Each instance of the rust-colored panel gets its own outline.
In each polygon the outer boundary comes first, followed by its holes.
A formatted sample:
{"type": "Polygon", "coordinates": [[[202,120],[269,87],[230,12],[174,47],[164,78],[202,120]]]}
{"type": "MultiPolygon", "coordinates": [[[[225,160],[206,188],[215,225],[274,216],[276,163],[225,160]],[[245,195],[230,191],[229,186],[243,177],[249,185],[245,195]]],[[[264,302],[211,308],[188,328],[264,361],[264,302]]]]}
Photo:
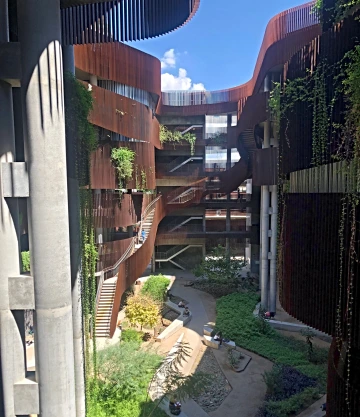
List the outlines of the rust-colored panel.
{"type": "Polygon", "coordinates": [[[98,261],[98,270],[101,271],[105,269],[113,266],[121,257],[129,246],[133,238],[129,238],[127,239],[119,240],[105,243],[98,246],[98,252],[99,256],[98,261]]]}
{"type": "Polygon", "coordinates": [[[156,189],[155,167],[155,159],[154,146],[144,142],[111,142],[98,147],[96,151],[91,154],[91,185],[92,189],[107,189],[111,190],[118,189],[118,182],[116,177],[116,173],[111,161],[111,151],[112,147],[126,147],[134,151],[136,155],[134,162],[134,166],[133,179],[127,183],[126,188],[133,189],[137,188],[156,189]],[[143,171],[146,175],[146,184],[143,183],[142,176],[143,171]]]}
{"type": "Polygon", "coordinates": [[[278,182],[278,148],[271,147],[273,148],[261,149],[255,150],[253,154],[252,165],[252,183],[254,186],[271,185],[276,185],[278,182]]]}
{"type": "Polygon", "coordinates": [[[151,143],[158,148],[161,148],[159,136],[159,124],[157,119],[152,113],[151,109],[144,105],[136,101],[96,86],[92,86],[94,102],[94,107],[90,115],[90,122],[105,129],[118,133],[127,137],[151,143]]]}
{"type": "Polygon", "coordinates": [[[125,227],[135,224],[139,219],[137,218],[136,211],[132,197],[132,195],[124,194],[121,196],[116,192],[109,193],[93,194],[93,219],[95,228],[102,228],[125,227]]]}
{"type": "Polygon", "coordinates": [[[104,79],[118,82],[122,84],[138,88],[156,94],[159,98],[161,94],[161,65],[158,59],[134,48],[119,42],[102,44],[78,45],[74,46],[75,64],[76,68],[104,79]]]}
{"type": "Polygon", "coordinates": [[[182,116],[207,115],[215,115],[225,113],[231,113],[237,111],[237,102],[221,102],[223,103],[206,104],[183,106],[170,106],[164,105],[160,103],[157,112],[162,115],[169,116],[182,116]]]}

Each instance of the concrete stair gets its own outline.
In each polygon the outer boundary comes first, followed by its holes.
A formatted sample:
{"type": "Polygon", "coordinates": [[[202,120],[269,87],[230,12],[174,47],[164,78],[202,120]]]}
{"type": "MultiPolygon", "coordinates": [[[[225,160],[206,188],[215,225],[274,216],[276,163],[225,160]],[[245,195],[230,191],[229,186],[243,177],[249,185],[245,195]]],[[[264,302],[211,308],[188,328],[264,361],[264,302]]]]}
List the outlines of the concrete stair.
{"type": "Polygon", "coordinates": [[[109,337],[110,327],[110,323],[113,305],[115,294],[116,284],[116,280],[111,279],[104,282],[102,288],[96,315],[95,327],[95,331],[96,337],[109,337]]]}

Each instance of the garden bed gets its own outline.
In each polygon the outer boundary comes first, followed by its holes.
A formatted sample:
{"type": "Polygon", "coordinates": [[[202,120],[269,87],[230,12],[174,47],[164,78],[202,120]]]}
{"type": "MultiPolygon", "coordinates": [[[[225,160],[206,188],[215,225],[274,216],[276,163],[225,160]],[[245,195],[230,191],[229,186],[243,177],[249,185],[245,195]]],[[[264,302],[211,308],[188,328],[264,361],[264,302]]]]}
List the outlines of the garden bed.
{"type": "MultiPolygon", "coordinates": [[[[293,369],[294,380],[298,384],[301,379],[311,378],[314,384],[306,385],[291,395],[284,394],[283,398],[278,397],[274,400],[270,392],[262,410],[261,417],[284,417],[288,416],[287,412],[296,413],[308,406],[322,395],[326,389],[327,365],[327,350],[315,347],[312,358],[313,362],[309,360],[308,347],[305,342],[285,337],[279,334],[264,321],[253,316],[252,312],[259,298],[256,294],[235,293],[217,300],[217,314],[216,327],[223,332],[223,336],[235,341],[236,345],[256,353],[270,360],[276,364],[284,365],[293,369]]],[[[286,384],[281,373],[277,377],[277,384],[286,384]]]]}
{"type": "MultiPolygon", "coordinates": [[[[204,354],[201,358],[195,372],[203,372],[212,375],[214,378],[211,384],[202,395],[192,398],[207,412],[215,411],[222,403],[231,391],[232,389],[221,369],[211,349],[205,348],[204,354]]],[[[199,355],[201,355],[203,351],[200,351],[199,355]]]]}

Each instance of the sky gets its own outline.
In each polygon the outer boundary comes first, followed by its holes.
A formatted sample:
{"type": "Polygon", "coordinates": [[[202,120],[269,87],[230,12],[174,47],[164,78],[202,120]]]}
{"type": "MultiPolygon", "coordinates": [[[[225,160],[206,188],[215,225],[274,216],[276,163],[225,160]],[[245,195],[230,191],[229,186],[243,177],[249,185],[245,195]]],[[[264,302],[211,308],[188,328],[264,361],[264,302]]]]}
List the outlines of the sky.
{"type": "Polygon", "coordinates": [[[162,90],[218,90],[236,86],[246,82],[251,78],[262,41],[266,26],[270,19],[279,12],[303,3],[299,0],[200,0],[200,6],[194,18],[184,26],[169,34],[153,39],[127,43],[162,60],[162,90]]]}

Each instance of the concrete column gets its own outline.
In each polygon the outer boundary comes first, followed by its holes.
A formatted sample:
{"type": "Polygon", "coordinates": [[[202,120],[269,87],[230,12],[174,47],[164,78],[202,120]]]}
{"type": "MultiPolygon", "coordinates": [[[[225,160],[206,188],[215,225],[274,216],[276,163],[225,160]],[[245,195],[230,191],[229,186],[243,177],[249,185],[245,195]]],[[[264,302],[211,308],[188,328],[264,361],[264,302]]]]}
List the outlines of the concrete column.
{"type": "MultiPolygon", "coordinates": [[[[18,234],[18,200],[14,198],[4,198],[2,189],[1,170],[0,168],[0,260],[0,341],[3,405],[0,404],[4,417],[15,417],[13,384],[21,380],[25,377],[24,351],[21,336],[15,319],[9,307],[8,277],[20,275],[20,260],[18,234]]],[[[13,114],[12,89],[8,83],[0,80],[0,163],[15,162],[15,138],[13,114]]]]}
{"type": "MultiPolygon", "coordinates": [[[[66,150],[67,172],[68,200],[69,225],[70,247],[71,274],[73,331],[75,378],[76,400],[76,413],[77,417],[85,417],[85,392],[84,369],[84,353],[82,323],[81,278],[81,244],[80,219],[79,182],[76,168],[77,138],[74,133],[74,121],[66,119],[66,150]]],[[[73,46],[64,46],[63,51],[64,74],[67,71],[75,76],[74,51],[73,46]]],[[[65,82],[65,108],[70,105],[71,95],[72,92],[67,90],[65,82]]]]}
{"type": "MultiPolygon", "coordinates": [[[[226,215],[226,231],[230,231],[231,229],[231,212],[229,208],[227,208],[226,215]]],[[[229,260],[230,258],[230,238],[227,237],[226,240],[226,256],[229,260]]]]}
{"type": "Polygon", "coordinates": [[[206,232],[206,211],[205,209],[203,216],[203,232],[206,232]]]}
{"type": "MultiPolygon", "coordinates": [[[[16,161],[15,146],[15,137],[13,111],[12,88],[8,83],[0,80],[0,243],[0,351],[0,368],[1,372],[0,379],[0,415],[7,417],[15,417],[13,384],[25,378],[25,363],[23,342],[15,319],[9,307],[8,277],[17,276],[20,272],[20,261],[18,231],[18,200],[14,198],[4,198],[2,189],[1,164],[16,161]]],[[[0,41],[9,42],[8,0],[0,0],[0,41]]]]}
{"type": "Polygon", "coordinates": [[[203,244],[202,247],[202,255],[204,261],[206,257],[206,244],[203,244]]]}
{"type": "Polygon", "coordinates": [[[155,246],[154,248],[151,260],[151,273],[155,273],[156,268],[155,255],[155,246]]]}
{"type": "MultiPolygon", "coordinates": [[[[104,238],[104,229],[102,228],[95,228],[95,241],[97,244],[101,244],[105,241],[104,238]]],[[[100,202],[101,196],[101,190],[99,189],[95,189],[94,192],[96,199],[96,201],[100,202]]],[[[100,203],[99,204],[100,206],[100,203]]]]}
{"type": "Polygon", "coordinates": [[[35,302],[36,308],[34,318],[35,327],[36,367],[36,379],[39,384],[40,398],[40,416],[45,417],[76,417],[73,331],[68,206],[64,111],[63,76],[61,39],[60,0],[18,0],[18,30],[21,49],[22,78],[21,83],[24,112],[24,129],[25,155],[28,166],[30,194],[28,201],[29,235],[31,258],[31,270],[34,277],[35,302]]]}
{"type": "Polygon", "coordinates": [[[271,233],[270,250],[271,254],[270,265],[270,284],[269,307],[269,311],[275,313],[276,311],[277,289],[277,225],[278,203],[277,186],[273,185],[271,188],[271,233]]]}
{"type": "MultiPolygon", "coordinates": [[[[269,248],[269,205],[270,201],[269,186],[262,186],[261,189],[261,265],[260,269],[261,279],[261,304],[264,309],[268,310],[268,303],[269,293],[268,289],[269,275],[269,262],[268,258],[269,248]]],[[[270,148],[270,120],[266,120],[264,124],[264,137],[263,148],[270,148]]],[[[270,87],[270,78],[268,74],[264,81],[264,92],[269,91],[270,87]]]]}
{"type": "Polygon", "coordinates": [[[90,84],[97,86],[98,84],[98,79],[96,75],[94,75],[90,74],[90,84]]]}

